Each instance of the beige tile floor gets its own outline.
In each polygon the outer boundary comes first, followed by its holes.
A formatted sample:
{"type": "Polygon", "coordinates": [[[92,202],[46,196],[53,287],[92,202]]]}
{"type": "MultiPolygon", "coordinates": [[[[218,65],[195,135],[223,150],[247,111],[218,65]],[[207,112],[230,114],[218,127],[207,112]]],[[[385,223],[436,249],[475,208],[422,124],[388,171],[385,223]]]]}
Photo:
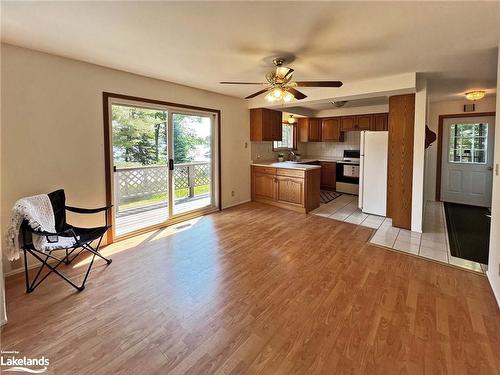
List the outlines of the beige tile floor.
{"type": "Polygon", "coordinates": [[[439,202],[428,201],[426,204],[423,227],[423,233],[419,233],[392,227],[392,219],[363,213],[358,207],[357,196],[348,195],[344,194],[333,201],[322,205],[311,213],[321,216],[372,228],[376,230],[369,243],[371,243],[411,254],[475,271],[485,274],[486,265],[454,257],[450,253],[443,203],[439,202]]]}

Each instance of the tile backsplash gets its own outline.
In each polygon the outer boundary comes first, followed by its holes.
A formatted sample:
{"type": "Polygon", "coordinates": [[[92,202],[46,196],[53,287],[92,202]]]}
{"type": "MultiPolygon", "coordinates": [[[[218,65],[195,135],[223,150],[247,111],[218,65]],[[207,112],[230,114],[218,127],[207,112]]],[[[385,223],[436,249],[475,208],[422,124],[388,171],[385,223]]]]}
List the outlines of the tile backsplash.
{"type": "Polygon", "coordinates": [[[343,150],[360,150],[360,132],[358,131],[356,132],[346,132],[344,136],[344,142],[313,142],[305,143],[306,147],[305,155],[310,156],[343,157],[343,150]]]}
{"type": "MultiPolygon", "coordinates": [[[[314,156],[337,157],[343,157],[343,150],[348,149],[354,149],[356,150],[360,148],[360,132],[346,132],[344,138],[344,142],[320,142],[298,143],[297,148],[299,153],[303,156],[314,156]]],[[[272,142],[251,142],[251,157],[253,161],[264,160],[277,160],[277,152],[272,151],[272,142]]]]}
{"type": "MultiPolygon", "coordinates": [[[[272,142],[251,142],[251,160],[255,161],[262,160],[277,160],[278,152],[274,152],[272,149],[272,142]]],[[[302,155],[306,154],[307,143],[298,143],[297,145],[298,153],[302,155]]],[[[285,155],[287,154],[285,151],[285,155]]]]}

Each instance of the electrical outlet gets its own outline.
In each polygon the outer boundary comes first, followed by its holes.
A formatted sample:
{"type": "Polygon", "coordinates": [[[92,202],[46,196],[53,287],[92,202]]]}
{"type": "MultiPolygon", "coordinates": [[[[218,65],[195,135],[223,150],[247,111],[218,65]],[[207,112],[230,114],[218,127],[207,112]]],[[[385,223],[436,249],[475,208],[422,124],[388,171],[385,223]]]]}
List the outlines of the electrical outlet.
{"type": "Polygon", "coordinates": [[[248,142],[246,142],[245,141],[244,146],[245,149],[248,148],[248,142]]]}
{"type": "Polygon", "coordinates": [[[231,192],[231,196],[234,197],[235,196],[235,192],[233,189],[231,192]]]}

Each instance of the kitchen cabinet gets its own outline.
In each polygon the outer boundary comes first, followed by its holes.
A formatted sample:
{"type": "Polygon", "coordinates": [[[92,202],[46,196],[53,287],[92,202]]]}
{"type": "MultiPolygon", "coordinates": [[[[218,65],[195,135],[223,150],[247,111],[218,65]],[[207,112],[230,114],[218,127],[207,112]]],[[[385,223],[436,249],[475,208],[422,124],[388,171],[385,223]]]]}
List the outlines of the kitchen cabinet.
{"type": "Polygon", "coordinates": [[[276,192],[276,200],[280,202],[298,205],[302,207],[304,202],[304,178],[293,177],[283,176],[276,176],[276,183],[277,187],[276,192]]]}
{"type": "Polygon", "coordinates": [[[256,172],[253,176],[253,185],[254,189],[253,193],[256,198],[263,199],[267,199],[274,200],[276,195],[275,183],[275,179],[274,174],[260,173],[256,172]]]}
{"type": "Polygon", "coordinates": [[[371,126],[373,117],[370,113],[369,115],[361,115],[355,116],[356,118],[356,130],[362,131],[363,130],[371,130],[371,126]]]}
{"type": "Polygon", "coordinates": [[[341,124],[341,130],[342,132],[351,131],[355,131],[356,129],[356,120],[355,116],[344,116],[340,118],[341,124]]]}
{"type": "Polygon", "coordinates": [[[331,190],[335,190],[336,186],[336,163],[334,162],[322,162],[320,163],[321,167],[321,180],[320,184],[322,189],[331,190]]]}
{"type": "Polygon", "coordinates": [[[282,141],[282,112],[272,110],[265,108],[256,108],[250,110],[250,141],[282,141]]]}
{"type": "Polygon", "coordinates": [[[327,118],[322,120],[322,124],[321,139],[324,142],[344,142],[344,134],[341,130],[341,122],[339,116],[334,118],[327,118]]]}
{"type": "Polygon", "coordinates": [[[386,113],[383,113],[379,114],[374,114],[373,116],[372,125],[370,130],[375,131],[387,131],[388,129],[388,114],[386,113]]]}
{"type": "Polygon", "coordinates": [[[306,213],[320,206],[320,168],[303,170],[299,169],[277,168],[252,165],[251,170],[251,192],[252,200],[258,202],[265,203],[300,212],[306,213]]]}
{"type": "Polygon", "coordinates": [[[298,118],[298,135],[299,133],[298,142],[320,142],[322,135],[322,119],[318,118],[298,118]]]}

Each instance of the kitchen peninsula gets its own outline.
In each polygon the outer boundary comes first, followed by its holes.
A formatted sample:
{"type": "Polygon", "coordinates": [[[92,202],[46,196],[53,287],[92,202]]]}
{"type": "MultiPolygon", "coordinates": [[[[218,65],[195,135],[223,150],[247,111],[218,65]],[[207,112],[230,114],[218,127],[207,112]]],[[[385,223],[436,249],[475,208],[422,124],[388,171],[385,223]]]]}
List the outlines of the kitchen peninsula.
{"type": "Polygon", "coordinates": [[[251,192],[253,201],[269,204],[296,211],[306,213],[320,206],[320,177],[321,165],[315,165],[301,164],[294,162],[258,162],[251,165],[251,192]]]}

